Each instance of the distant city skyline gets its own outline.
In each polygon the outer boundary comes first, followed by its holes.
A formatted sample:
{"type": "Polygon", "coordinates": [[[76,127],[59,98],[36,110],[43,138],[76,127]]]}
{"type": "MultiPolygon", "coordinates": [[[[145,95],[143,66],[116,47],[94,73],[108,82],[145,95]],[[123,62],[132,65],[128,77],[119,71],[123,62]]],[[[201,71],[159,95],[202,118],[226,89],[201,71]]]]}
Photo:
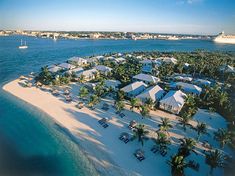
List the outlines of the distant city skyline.
{"type": "Polygon", "coordinates": [[[43,0],[38,1],[24,0],[19,1],[15,0],[0,0],[0,29],[5,30],[37,30],[60,31],[111,31],[134,32],[168,33],[185,34],[206,34],[213,35],[223,31],[227,34],[235,34],[235,1],[231,0],[155,0],[72,0],[68,1],[64,0],[55,0],[51,1],[43,0]]]}

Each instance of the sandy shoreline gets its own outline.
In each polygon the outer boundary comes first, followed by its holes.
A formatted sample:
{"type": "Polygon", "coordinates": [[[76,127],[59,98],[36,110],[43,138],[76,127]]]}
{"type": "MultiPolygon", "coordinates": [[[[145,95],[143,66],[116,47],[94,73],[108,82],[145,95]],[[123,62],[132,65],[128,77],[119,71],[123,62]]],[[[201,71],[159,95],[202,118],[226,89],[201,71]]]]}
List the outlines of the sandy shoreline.
{"type": "MultiPolygon", "coordinates": [[[[104,161],[108,160],[110,164],[108,165],[104,162],[98,160],[98,156],[102,153],[99,154],[96,146],[88,141],[87,143],[84,139],[88,138],[84,134],[82,143],[79,136],[82,135],[75,130],[75,127],[80,127],[84,129],[93,131],[85,125],[77,122],[75,119],[71,118],[70,114],[62,110],[69,107],[73,107],[72,110],[77,111],[78,109],[76,108],[74,103],[67,104],[61,101],[56,97],[52,96],[49,92],[45,92],[39,89],[34,87],[30,88],[25,88],[18,84],[19,78],[3,86],[3,90],[4,90],[15,96],[20,99],[38,108],[50,116],[54,120],[56,124],[61,130],[65,134],[72,140],[79,145],[83,153],[87,156],[88,160],[92,163],[99,174],[104,175],[125,175],[125,172],[118,168],[116,164],[103,152],[102,157],[104,161]],[[93,156],[95,151],[97,151],[96,155],[97,159],[93,156]],[[54,108],[49,108],[52,107],[54,108]]],[[[86,108],[86,111],[90,111],[90,110],[86,108]]]]}
{"type": "MultiPolygon", "coordinates": [[[[115,110],[111,108],[107,111],[103,111],[101,108],[104,101],[111,105],[113,103],[108,99],[103,100],[97,106],[95,110],[91,110],[85,107],[81,109],[75,108],[76,102],[67,103],[61,96],[55,97],[48,91],[44,91],[36,87],[26,88],[19,84],[20,79],[17,79],[3,86],[4,90],[34,106],[46,113],[58,124],[62,131],[68,135],[71,139],[78,143],[84,153],[100,175],[110,175],[114,176],[119,175],[138,176],[142,175],[147,176],[157,175],[162,176],[171,176],[170,167],[165,163],[168,159],[177,152],[179,142],[178,139],[186,136],[195,138],[196,134],[194,131],[188,130],[187,132],[183,132],[177,125],[177,116],[157,110],[151,112],[151,119],[147,118],[142,119],[139,113],[133,112],[129,110],[123,110],[126,115],[123,119],[119,117],[115,114],[115,110]],[[131,120],[135,120],[140,123],[144,123],[149,130],[155,135],[154,131],[157,129],[161,117],[165,117],[169,118],[175,127],[170,132],[173,142],[169,151],[165,157],[153,154],[150,150],[154,143],[152,140],[148,140],[143,147],[144,148],[146,159],[140,163],[133,155],[134,151],[142,146],[137,141],[133,141],[126,144],[119,140],[118,138],[123,131],[131,134],[130,130],[127,128],[128,124],[131,120]],[[109,127],[105,129],[99,125],[97,121],[104,117],[109,118],[109,127]]],[[[199,120],[204,121],[210,125],[210,133],[213,133],[216,129],[226,127],[226,121],[217,114],[210,114],[205,111],[199,110],[198,114],[195,115],[195,120],[199,120]]],[[[210,169],[204,162],[204,157],[201,151],[205,149],[202,146],[200,142],[197,147],[199,155],[194,155],[190,156],[190,159],[196,159],[197,162],[202,163],[198,172],[187,169],[185,170],[186,174],[194,176],[199,175],[206,175],[210,169]]],[[[216,147],[218,145],[211,137],[205,136],[202,140],[207,140],[216,147]]],[[[73,95],[78,95],[78,87],[73,87],[72,90],[73,95]]],[[[218,168],[215,175],[222,175],[222,170],[218,168]]]]}

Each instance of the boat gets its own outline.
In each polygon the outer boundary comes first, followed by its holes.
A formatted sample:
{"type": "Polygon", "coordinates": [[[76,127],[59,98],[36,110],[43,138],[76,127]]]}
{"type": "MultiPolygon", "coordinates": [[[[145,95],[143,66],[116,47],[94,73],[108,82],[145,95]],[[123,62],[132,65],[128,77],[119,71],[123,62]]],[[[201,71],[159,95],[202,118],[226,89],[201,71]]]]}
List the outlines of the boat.
{"type": "Polygon", "coordinates": [[[224,31],[223,31],[217,35],[213,40],[214,42],[219,43],[234,44],[235,44],[235,35],[226,35],[225,36],[224,31]]]}
{"type": "Polygon", "coordinates": [[[29,47],[26,45],[26,41],[25,40],[24,44],[23,46],[23,41],[21,39],[21,46],[20,44],[19,49],[27,49],[29,47]]]}

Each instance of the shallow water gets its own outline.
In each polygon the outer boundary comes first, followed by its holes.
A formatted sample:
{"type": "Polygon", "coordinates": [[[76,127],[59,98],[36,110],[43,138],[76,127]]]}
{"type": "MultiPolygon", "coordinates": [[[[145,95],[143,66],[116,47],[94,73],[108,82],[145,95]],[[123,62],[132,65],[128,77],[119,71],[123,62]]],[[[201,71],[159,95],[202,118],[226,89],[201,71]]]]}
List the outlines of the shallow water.
{"type": "MultiPolygon", "coordinates": [[[[0,175],[91,175],[95,175],[95,171],[83,155],[77,145],[54,124],[47,115],[33,107],[17,99],[0,89],[0,175]]],[[[58,63],[63,61],[72,56],[85,56],[113,52],[144,51],[150,51],[154,50],[165,51],[191,51],[197,49],[232,51],[235,51],[235,45],[230,45],[216,44],[210,41],[192,40],[167,41],[165,40],[141,40],[137,41],[131,40],[61,40],[55,41],[48,39],[35,38],[22,36],[12,36],[8,37],[0,37],[0,85],[2,87],[6,83],[18,77],[23,74],[27,74],[33,71],[37,71],[42,66],[49,64],[58,63]],[[19,50],[18,47],[22,38],[27,41],[29,48],[26,50],[19,50]]]]}

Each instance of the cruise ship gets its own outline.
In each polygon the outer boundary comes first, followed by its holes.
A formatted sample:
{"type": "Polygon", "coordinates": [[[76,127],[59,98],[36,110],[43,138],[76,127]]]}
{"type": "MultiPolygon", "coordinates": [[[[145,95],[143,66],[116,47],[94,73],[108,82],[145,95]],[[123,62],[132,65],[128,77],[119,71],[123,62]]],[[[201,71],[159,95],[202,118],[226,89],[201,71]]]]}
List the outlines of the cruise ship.
{"type": "Polygon", "coordinates": [[[235,35],[225,35],[224,32],[222,32],[218,34],[213,40],[215,42],[220,43],[235,44],[235,35]]]}

